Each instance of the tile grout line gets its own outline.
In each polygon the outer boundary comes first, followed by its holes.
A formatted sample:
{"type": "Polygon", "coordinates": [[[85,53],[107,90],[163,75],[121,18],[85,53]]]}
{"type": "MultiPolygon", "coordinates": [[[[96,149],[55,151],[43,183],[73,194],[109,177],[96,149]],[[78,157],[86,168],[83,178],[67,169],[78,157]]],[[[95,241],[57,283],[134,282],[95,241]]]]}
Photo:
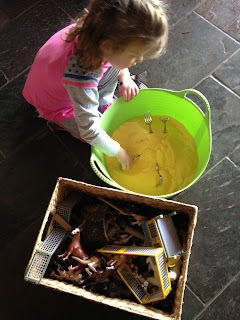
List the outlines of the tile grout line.
{"type": "Polygon", "coordinates": [[[43,134],[47,134],[47,128],[43,127],[42,127],[29,137],[25,139],[25,140],[15,147],[16,148],[5,155],[5,160],[4,158],[1,162],[0,160],[0,165],[4,162],[11,158],[14,154],[21,150],[22,148],[28,144],[29,144],[36,138],[42,135],[43,134]]]}
{"type": "MultiPolygon", "coordinates": [[[[12,18],[10,18],[7,16],[8,19],[5,24],[1,26],[1,28],[12,22],[14,20],[18,18],[22,15],[29,11],[30,10],[35,6],[39,4],[42,1],[40,0],[38,1],[32,5],[25,9],[16,16],[12,18]]],[[[29,66],[22,71],[14,77],[10,79],[7,76],[1,69],[1,73],[2,72],[4,76],[7,81],[4,85],[0,87],[0,90],[4,88],[9,84],[15,80],[20,76],[26,71],[31,68],[32,64],[29,65],[31,66],[29,66]]],[[[72,19],[74,19],[70,14],[61,7],[58,3],[53,0],[51,0],[54,4],[62,10],[66,15],[72,19]]]]}
{"type": "Polygon", "coordinates": [[[240,48],[239,48],[235,51],[229,56],[218,65],[209,73],[205,76],[198,82],[195,84],[193,88],[194,88],[209,77],[213,77],[213,78],[218,80],[218,82],[224,85],[224,87],[228,88],[230,91],[239,97],[237,93],[236,93],[229,87],[225,84],[220,82],[217,77],[216,77],[212,74],[220,67],[230,59],[236,54],[240,51],[240,48]]]}
{"type": "MultiPolygon", "coordinates": [[[[239,168],[229,157],[232,153],[236,151],[239,147],[238,147],[234,149],[229,155],[225,156],[218,161],[208,170],[205,169],[205,171],[203,173],[196,182],[196,183],[200,181],[202,179],[217,166],[225,160],[228,160],[231,164],[235,165],[233,166],[240,170],[239,168]]],[[[179,195],[183,195],[189,190],[187,189],[183,191],[179,194],[172,198],[172,200],[176,201],[180,201],[179,200],[175,200],[175,198],[179,195]]]]}
{"type": "Polygon", "coordinates": [[[193,11],[193,12],[207,22],[214,27],[219,31],[225,35],[226,36],[233,40],[234,42],[240,45],[240,42],[230,35],[223,30],[221,29],[210,21],[203,17],[202,15],[195,11],[193,11]]]}
{"type": "Polygon", "coordinates": [[[1,161],[4,161],[6,158],[6,156],[0,149],[0,153],[4,158],[5,159],[1,161]]]}
{"type": "Polygon", "coordinates": [[[240,96],[229,87],[217,77],[213,75],[211,77],[222,86],[229,91],[235,96],[238,98],[240,98],[240,96]]]}
{"type": "Polygon", "coordinates": [[[234,149],[230,154],[225,156],[213,165],[208,171],[204,172],[202,176],[201,177],[201,178],[210,172],[217,166],[225,160],[227,160],[231,162],[235,167],[237,167],[235,163],[229,158],[230,155],[235,152],[238,148],[238,147],[234,149]]]}
{"type": "Polygon", "coordinates": [[[199,3],[199,4],[189,11],[182,17],[176,22],[172,24],[170,28],[172,29],[174,27],[187,17],[193,13],[194,13],[202,19],[208,23],[222,33],[226,36],[230,38],[235,42],[240,45],[240,42],[227,33],[223,30],[221,29],[210,21],[205,18],[200,14],[197,12],[196,11],[201,5],[204,1],[204,0],[203,1],[199,3]]]}
{"type": "Polygon", "coordinates": [[[61,144],[69,153],[69,154],[72,158],[73,162],[73,166],[76,167],[78,165],[80,165],[81,166],[83,170],[87,170],[86,169],[80,161],[79,163],[79,161],[75,155],[62,140],[57,134],[56,132],[52,131],[51,132],[55,137],[61,144]]]}
{"type": "MultiPolygon", "coordinates": [[[[6,75],[2,70],[1,68],[0,71],[3,75],[7,82],[8,82],[8,79],[6,75]]],[[[1,88],[1,87],[0,86],[0,88],[1,88]]]]}
{"type": "Polygon", "coordinates": [[[205,0],[201,0],[203,1],[199,1],[201,2],[199,3],[193,8],[186,13],[183,17],[179,18],[180,19],[176,22],[172,24],[170,28],[173,28],[174,27],[179,23],[185,18],[197,10],[199,6],[200,8],[201,4],[205,2],[205,0]]]}
{"type": "MultiPolygon", "coordinates": [[[[201,2],[191,10],[184,16],[171,26],[172,29],[174,27],[179,23],[185,18],[191,14],[194,13],[211,25],[215,28],[221,32],[226,36],[227,36],[233,40],[233,41],[238,43],[239,44],[240,44],[239,41],[238,41],[224,31],[222,30],[211,22],[195,11],[201,6],[201,4],[205,1],[203,1],[201,2]]],[[[193,88],[194,88],[198,85],[204,80],[211,76],[215,78],[215,79],[219,79],[213,76],[213,74],[217,69],[238,52],[240,51],[240,48],[239,48],[235,51],[224,60],[215,68],[208,74],[195,84],[193,88]]],[[[222,83],[222,84],[238,97],[240,96],[236,93],[229,87],[222,83]]]]}
{"type": "Polygon", "coordinates": [[[186,283],[186,286],[188,289],[200,303],[205,307],[205,304],[201,299],[193,290],[188,283],[187,285],[186,283]]]}
{"type": "Polygon", "coordinates": [[[56,1],[54,0],[50,0],[59,8],[73,20],[75,19],[66,11],[66,10],[62,8],[60,4],[56,1]]]}
{"type": "Polygon", "coordinates": [[[232,161],[227,155],[226,158],[229,162],[233,164],[236,169],[240,170],[240,168],[233,162],[235,161],[232,161]]]}
{"type": "Polygon", "coordinates": [[[41,0],[38,1],[26,8],[24,8],[22,12],[21,12],[16,16],[11,18],[2,10],[5,15],[6,15],[8,19],[0,28],[0,29],[4,27],[8,24],[15,20],[28,11],[36,5],[40,3],[41,2],[43,1],[41,0]]]}
{"type": "Polygon", "coordinates": [[[6,75],[6,77],[7,81],[4,85],[0,87],[0,90],[4,89],[6,86],[10,84],[22,75],[29,69],[31,68],[32,64],[26,68],[18,74],[9,80],[7,77],[6,75]]]}
{"type": "Polygon", "coordinates": [[[204,309],[199,312],[193,319],[193,320],[197,320],[217,298],[232,284],[240,275],[240,271],[234,275],[218,292],[215,296],[206,303],[204,309]]]}

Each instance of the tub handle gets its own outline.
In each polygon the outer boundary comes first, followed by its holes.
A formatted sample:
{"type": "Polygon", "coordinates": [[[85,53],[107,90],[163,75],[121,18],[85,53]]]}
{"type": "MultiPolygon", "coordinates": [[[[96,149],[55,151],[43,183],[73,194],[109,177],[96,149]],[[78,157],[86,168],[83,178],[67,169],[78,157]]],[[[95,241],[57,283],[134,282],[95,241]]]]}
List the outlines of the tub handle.
{"type": "Polygon", "coordinates": [[[106,183],[111,185],[117,188],[119,188],[118,184],[113,180],[109,178],[105,175],[102,172],[98,166],[96,165],[98,161],[97,160],[96,155],[93,153],[92,152],[90,159],[90,164],[92,168],[96,175],[100,178],[106,183]]]}
{"type": "MultiPolygon", "coordinates": [[[[183,98],[187,99],[189,99],[185,96],[189,93],[195,94],[197,96],[202,100],[205,106],[206,110],[204,117],[205,117],[205,121],[207,124],[209,128],[210,126],[210,120],[211,122],[210,115],[210,105],[208,101],[204,95],[200,92],[194,89],[186,89],[181,91],[180,92],[179,90],[178,95],[183,98]]],[[[201,108],[200,110],[202,111],[201,108]]]]}

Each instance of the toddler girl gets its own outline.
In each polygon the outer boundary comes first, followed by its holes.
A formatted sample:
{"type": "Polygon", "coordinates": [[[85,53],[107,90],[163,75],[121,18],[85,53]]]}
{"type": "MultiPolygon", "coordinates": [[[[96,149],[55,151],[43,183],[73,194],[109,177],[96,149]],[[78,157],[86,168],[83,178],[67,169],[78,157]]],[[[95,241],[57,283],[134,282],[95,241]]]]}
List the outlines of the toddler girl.
{"type": "Polygon", "coordinates": [[[119,91],[125,102],[129,101],[137,95],[139,90],[137,86],[130,76],[128,68],[148,58],[157,57],[163,50],[167,40],[168,28],[166,16],[162,2],[158,0],[92,0],[75,24],[69,26],[52,36],[40,49],[36,56],[26,82],[23,92],[25,99],[36,108],[39,114],[48,121],[54,122],[60,127],[70,132],[73,136],[90,144],[109,156],[115,156],[124,170],[130,169],[132,162],[130,155],[100,127],[100,112],[104,112],[112,102],[115,89],[119,80],[119,91]]]}

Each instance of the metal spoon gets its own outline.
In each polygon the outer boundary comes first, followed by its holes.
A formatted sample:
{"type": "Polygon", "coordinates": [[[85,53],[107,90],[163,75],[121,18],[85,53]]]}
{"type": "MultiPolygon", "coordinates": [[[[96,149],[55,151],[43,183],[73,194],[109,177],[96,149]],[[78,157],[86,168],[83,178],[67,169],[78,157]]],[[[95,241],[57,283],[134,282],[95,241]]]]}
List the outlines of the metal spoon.
{"type": "Polygon", "coordinates": [[[156,162],[156,170],[158,174],[160,179],[159,184],[158,182],[156,186],[158,186],[163,182],[163,178],[159,171],[158,166],[158,162],[156,162]]]}
{"type": "Polygon", "coordinates": [[[132,159],[135,160],[141,156],[141,154],[140,154],[136,156],[132,159]]]}

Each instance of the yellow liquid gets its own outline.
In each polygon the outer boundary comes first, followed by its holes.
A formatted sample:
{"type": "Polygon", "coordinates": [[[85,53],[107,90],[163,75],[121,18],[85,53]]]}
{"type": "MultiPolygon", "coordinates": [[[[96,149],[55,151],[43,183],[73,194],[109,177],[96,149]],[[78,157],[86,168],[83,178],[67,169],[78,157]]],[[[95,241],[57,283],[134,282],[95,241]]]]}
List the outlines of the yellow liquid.
{"type": "Polygon", "coordinates": [[[121,146],[129,153],[132,158],[140,154],[140,157],[133,161],[133,167],[128,171],[122,170],[118,161],[113,157],[106,156],[106,161],[109,173],[113,180],[123,187],[131,191],[143,194],[156,196],[169,194],[180,190],[186,186],[192,181],[198,165],[198,155],[195,141],[191,135],[181,123],[170,117],[166,124],[167,133],[163,133],[164,129],[164,122],[161,120],[167,116],[152,116],[152,126],[153,133],[149,133],[149,127],[145,124],[143,115],[127,121],[113,133],[112,138],[120,143],[121,146]],[[159,185],[160,178],[156,170],[156,163],[157,161],[159,171],[163,179],[159,185]]]}

